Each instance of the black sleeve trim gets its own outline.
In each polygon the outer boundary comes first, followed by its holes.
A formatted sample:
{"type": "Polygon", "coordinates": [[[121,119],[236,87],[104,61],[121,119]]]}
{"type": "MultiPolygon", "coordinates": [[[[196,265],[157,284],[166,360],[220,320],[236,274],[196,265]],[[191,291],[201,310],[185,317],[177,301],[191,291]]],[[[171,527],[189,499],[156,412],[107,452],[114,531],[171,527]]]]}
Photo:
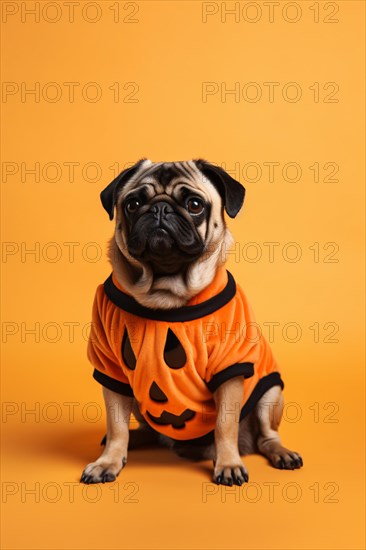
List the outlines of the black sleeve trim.
{"type": "Polygon", "coordinates": [[[241,420],[251,412],[254,408],[260,399],[268,390],[274,386],[280,386],[283,391],[284,387],[284,382],[282,381],[280,373],[276,371],[274,371],[259,380],[246,403],[244,405],[241,412],[240,419],[241,420]]]}
{"type": "Polygon", "coordinates": [[[102,385],[108,389],[122,395],[133,397],[133,391],[130,385],[119,381],[108,376],[94,368],[93,378],[102,385]]]}
{"type": "Polygon", "coordinates": [[[234,377],[242,375],[244,378],[248,378],[254,375],[254,364],[249,362],[245,363],[237,363],[233,365],[226,368],[213,376],[211,380],[207,384],[210,391],[213,392],[222,384],[228,380],[234,377]]]}

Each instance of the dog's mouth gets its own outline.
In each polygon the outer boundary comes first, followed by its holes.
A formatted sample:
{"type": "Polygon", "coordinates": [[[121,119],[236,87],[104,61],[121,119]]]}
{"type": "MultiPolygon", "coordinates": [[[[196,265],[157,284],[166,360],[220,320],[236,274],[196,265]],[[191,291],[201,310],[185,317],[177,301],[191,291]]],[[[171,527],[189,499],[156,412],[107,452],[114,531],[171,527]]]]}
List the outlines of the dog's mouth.
{"type": "Polygon", "coordinates": [[[148,237],[146,243],[147,248],[152,255],[156,254],[160,255],[164,255],[172,250],[174,245],[174,241],[166,229],[162,227],[158,227],[154,229],[148,237]]]}
{"type": "Polygon", "coordinates": [[[141,259],[150,263],[155,274],[159,275],[168,274],[173,274],[181,270],[184,263],[183,259],[189,259],[177,252],[174,239],[170,235],[167,230],[161,227],[158,227],[151,232],[146,241],[146,248],[141,257],[141,259]]]}

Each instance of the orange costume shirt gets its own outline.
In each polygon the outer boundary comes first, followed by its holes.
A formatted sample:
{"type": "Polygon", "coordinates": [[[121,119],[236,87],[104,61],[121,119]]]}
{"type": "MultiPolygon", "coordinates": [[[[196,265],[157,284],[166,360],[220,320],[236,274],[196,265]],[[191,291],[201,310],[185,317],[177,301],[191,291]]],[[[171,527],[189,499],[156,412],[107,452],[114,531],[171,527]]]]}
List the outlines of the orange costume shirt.
{"type": "MultiPolygon", "coordinates": [[[[212,436],[216,420],[216,413],[213,392],[224,382],[233,377],[242,376],[244,389],[240,415],[241,419],[250,412],[264,393],[274,385],[284,386],[270,348],[256,323],[250,306],[243,291],[226,268],[220,267],[210,285],[189,301],[186,306],[169,310],[147,308],[140,304],[121,287],[112,273],[103,285],[98,286],[93,306],[92,325],[88,346],[88,357],[94,367],[93,376],[99,383],[115,392],[134,397],[138,403],[140,411],[148,424],[157,431],[176,440],[206,439],[208,435],[212,436]]],[[[233,411],[223,411],[223,414],[233,414],[233,411]]]]}

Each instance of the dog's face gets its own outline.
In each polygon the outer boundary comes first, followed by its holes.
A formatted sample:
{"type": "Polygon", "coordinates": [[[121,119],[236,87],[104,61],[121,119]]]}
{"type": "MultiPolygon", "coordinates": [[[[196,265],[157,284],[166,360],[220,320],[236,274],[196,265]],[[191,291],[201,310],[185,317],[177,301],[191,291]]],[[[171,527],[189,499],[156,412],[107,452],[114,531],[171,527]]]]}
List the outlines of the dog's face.
{"type": "Polygon", "coordinates": [[[188,268],[198,262],[214,246],[219,246],[224,239],[226,227],[224,216],[224,208],[230,217],[234,217],[242,206],[245,193],[244,187],[221,168],[202,160],[178,162],[153,163],[149,160],[141,160],[130,168],[123,171],[101,194],[102,203],[112,220],[116,209],[116,223],[115,240],[124,257],[130,265],[144,270],[152,274],[153,279],[185,274],[188,268]]]}

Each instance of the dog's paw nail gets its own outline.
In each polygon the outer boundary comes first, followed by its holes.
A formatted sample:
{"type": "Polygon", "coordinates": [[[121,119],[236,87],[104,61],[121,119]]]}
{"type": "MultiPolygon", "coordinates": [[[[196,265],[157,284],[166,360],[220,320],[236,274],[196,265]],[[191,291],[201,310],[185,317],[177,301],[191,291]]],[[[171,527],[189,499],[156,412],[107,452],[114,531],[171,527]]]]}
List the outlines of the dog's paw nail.
{"type": "Polygon", "coordinates": [[[221,484],[222,480],[222,476],[221,474],[217,476],[215,480],[216,484],[221,484]]]}
{"type": "Polygon", "coordinates": [[[116,476],[110,472],[108,472],[104,471],[103,473],[102,471],[102,483],[111,482],[115,480],[116,478],[116,476]]]}
{"type": "Polygon", "coordinates": [[[249,477],[248,473],[244,470],[245,469],[241,467],[240,469],[245,482],[248,482],[249,478],[249,477]]]}

